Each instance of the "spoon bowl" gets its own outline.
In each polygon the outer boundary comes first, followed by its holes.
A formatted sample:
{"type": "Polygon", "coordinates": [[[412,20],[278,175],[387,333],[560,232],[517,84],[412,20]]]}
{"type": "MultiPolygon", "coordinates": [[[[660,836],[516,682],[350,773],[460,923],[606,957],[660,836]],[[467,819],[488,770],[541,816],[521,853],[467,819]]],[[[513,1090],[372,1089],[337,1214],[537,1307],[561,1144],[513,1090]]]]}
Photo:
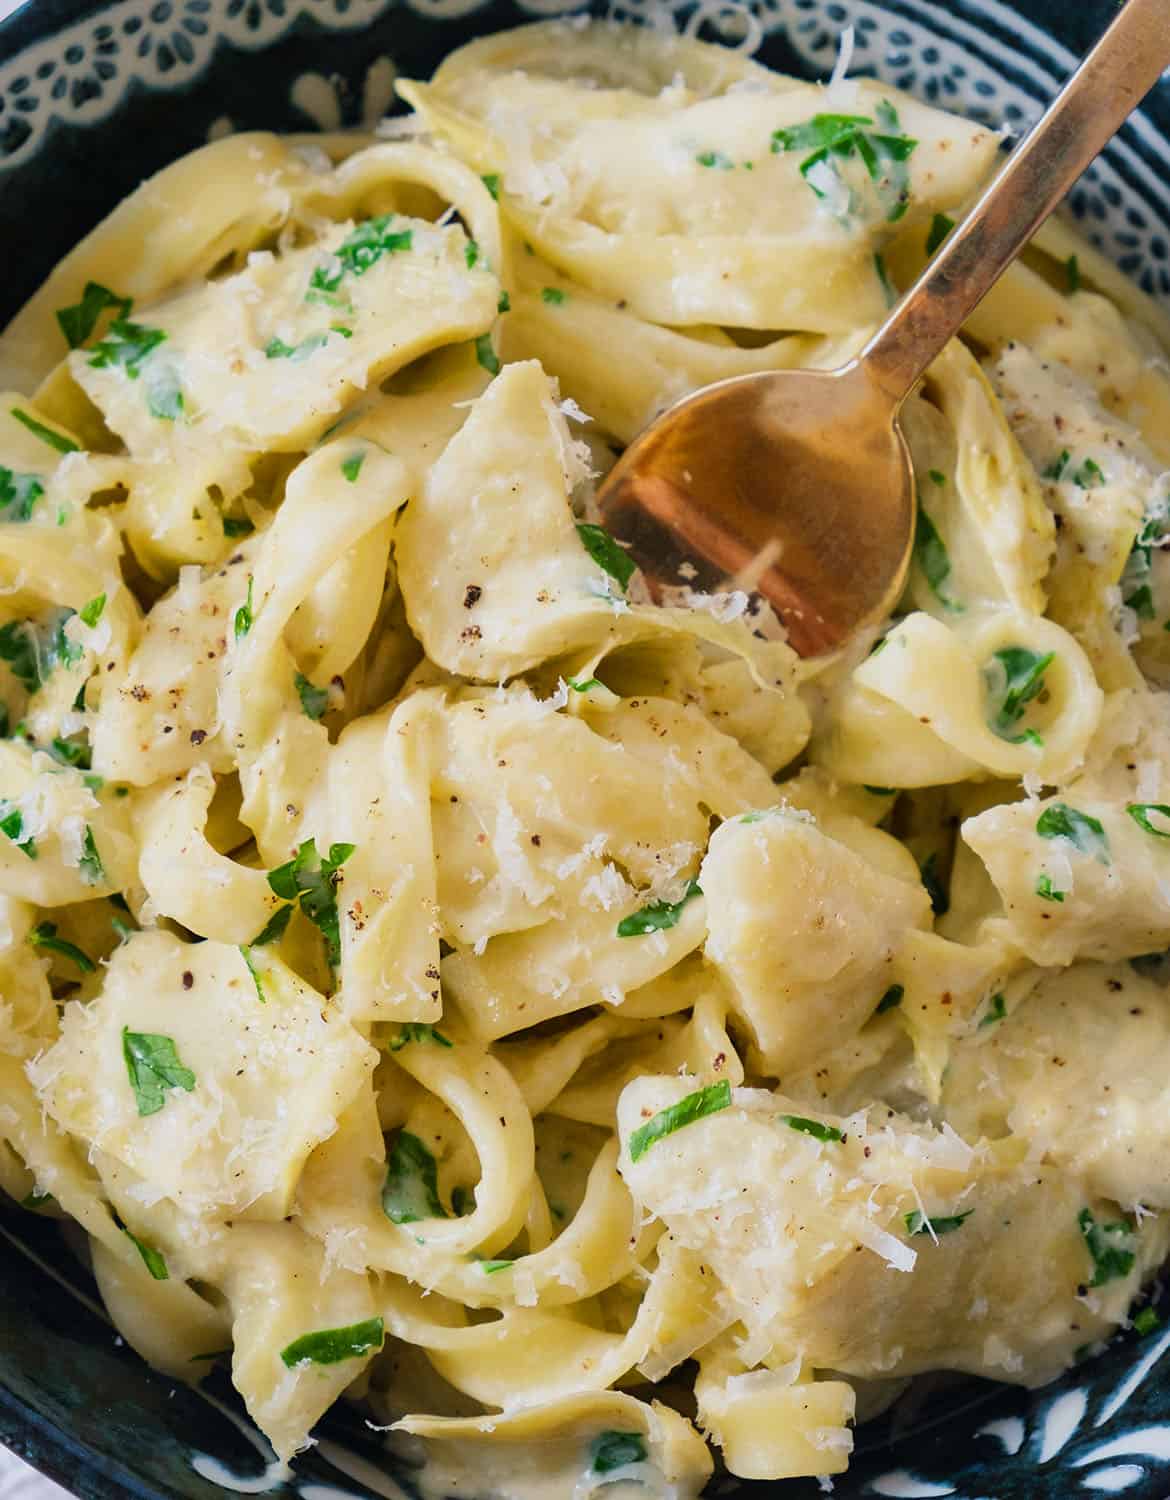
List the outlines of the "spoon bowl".
{"type": "Polygon", "coordinates": [[[931,362],[1170,64],[1170,25],[1166,0],[1129,0],[1046,111],[855,360],[837,371],[767,371],[711,385],[676,404],[633,441],[608,476],[597,498],[602,520],[640,565],[653,598],[685,583],[706,592],[739,587],[772,604],[800,655],[826,655],[860,628],[889,614],[904,583],[914,538],[915,484],[910,455],[897,423],[901,407],[931,362]]]}
{"type": "Polygon", "coordinates": [[[859,360],[838,370],[766,372],[725,380],[683,399],[634,441],[611,472],[600,498],[604,524],[627,545],[657,603],[682,584],[705,593],[733,586],[763,597],[784,623],[790,642],[801,656],[822,655],[854,632],[889,615],[905,582],[913,541],[915,501],[911,459],[888,400],[859,360]]]}

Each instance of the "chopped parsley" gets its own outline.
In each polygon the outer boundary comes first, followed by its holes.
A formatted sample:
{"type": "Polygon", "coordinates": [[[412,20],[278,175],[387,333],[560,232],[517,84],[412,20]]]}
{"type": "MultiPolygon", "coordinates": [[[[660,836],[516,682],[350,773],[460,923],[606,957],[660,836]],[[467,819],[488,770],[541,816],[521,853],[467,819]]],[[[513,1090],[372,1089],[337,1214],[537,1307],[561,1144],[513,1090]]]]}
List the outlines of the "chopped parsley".
{"type": "Polygon", "coordinates": [[[500,189],[500,175],[496,173],[482,174],[481,180],[494,201],[498,201],[500,189]]]}
{"type": "Polygon", "coordinates": [[[396,231],[391,228],[395,215],[382,215],[363,222],[350,233],[325,264],[316,268],[310,279],[310,291],[336,293],[344,274],[362,276],[386,255],[412,250],[413,230],[396,231]]]}
{"type": "Polygon", "coordinates": [[[34,949],[57,953],[75,964],[82,973],[93,973],[96,969],[96,965],[83,950],[71,943],[57,936],[58,928],[56,923],[43,921],[32,928],[27,939],[34,949]]]}
{"type": "Polygon", "coordinates": [[[677,902],[672,903],[661,901],[652,902],[622,919],[617,925],[616,931],[618,936],[624,938],[643,935],[672,928],[678,924],[683,909],[691,899],[703,893],[697,881],[692,878],[688,883],[683,895],[677,902]]]}
{"type": "Polygon", "coordinates": [[[1136,1241],[1132,1227],[1127,1221],[1122,1220],[1098,1224],[1091,1210],[1087,1206],[1078,1213],[1077,1222],[1094,1267],[1093,1276],[1088,1285],[1095,1288],[1127,1276],[1134,1266],[1136,1241]]]}
{"type": "Polygon", "coordinates": [[[695,159],[698,164],[705,168],[713,168],[721,170],[732,170],[735,164],[733,160],[720,150],[706,150],[697,154],[695,159]]]}
{"type": "Polygon", "coordinates": [[[901,984],[894,984],[887,989],[880,1000],[874,1013],[876,1015],[881,1015],[900,1005],[904,997],[905,989],[901,984]]]}
{"type": "Polygon", "coordinates": [[[1014,743],[1020,743],[1024,737],[1013,733],[1029,704],[1045,689],[1045,672],[1055,659],[1054,651],[1041,654],[1024,647],[1014,646],[995,651],[991,664],[984,672],[991,707],[990,726],[997,735],[1014,743]]]}
{"type": "Polygon", "coordinates": [[[297,363],[302,362],[327,343],[327,334],[318,334],[306,338],[296,345],[291,346],[275,336],[265,345],[264,352],[267,359],[287,359],[297,363]]]}
{"type": "Polygon", "coordinates": [[[226,538],[233,539],[249,535],[255,530],[253,524],[247,517],[230,517],[224,516],[222,520],[223,533],[226,538]]]}
{"type": "Polygon", "coordinates": [[[264,927],[248,946],[253,947],[264,946],[281,938],[287,930],[292,914],[295,909],[295,905],[283,905],[276,909],[264,927]]]}
{"type": "Polygon", "coordinates": [[[1131,803],[1126,805],[1126,812],[1144,831],[1156,837],[1170,838],[1170,828],[1157,828],[1151,821],[1151,814],[1156,813],[1163,818],[1170,820],[1170,805],[1149,803],[1131,803]]]}
{"type": "Polygon", "coordinates": [[[898,221],[906,212],[910,201],[908,160],[918,143],[903,132],[895,107],[884,99],[874,108],[880,130],[869,130],[876,122],[871,116],[820,113],[806,123],[774,131],[770,142],[773,153],[804,151],[809,153],[799,164],[800,175],[818,198],[825,199],[838,194],[843,185],[838,164],[854,157],[860,160],[874,186],[888,222],[898,221]]]}
{"type": "Polygon", "coordinates": [[[929,472],[929,477],[934,484],[940,487],[944,487],[947,481],[945,474],[940,471],[932,468],[929,472]]]}
{"type": "Polygon", "coordinates": [[[383,1317],[376,1316],[367,1320],[340,1328],[320,1330],[303,1335],[292,1342],[281,1351],[281,1361],[290,1369],[306,1364],[332,1364],[359,1357],[374,1349],[381,1349],[385,1337],[383,1317]]]}
{"type": "Polygon", "coordinates": [[[1070,844],[1081,853],[1088,855],[1107,865],[1111,863],[1108,838],[1100,821],[1062,802],[1056,802],[1047,807],[1037,820],[1036,832],[1042,838],[1070,844]]]}
{"type": "Polygon", "coordinates": [[[139,376],[142,364],[154,350],[167,339],[165,332],[119,318],[110,324],[105,337],[94,346],[88,364],[95,368],[122,368],[132,380],[139,376]]]}
{"type": "Polygon", "coordinates": [[[1075,254],[1069,257],[1065,263],[1067,288],[1070,295],[1079,291],[1081,283],[1078,258],[1075,254]]]}
{"type": "Polygon", "coordinates": [[[1146,1336],[1161,1326],[1161,1321],[1157,1312],[1153,1306],[1147,1304],[1132,1315],[1132,1325],[1135,1331],[1141,1336],[1146,1336]]]}
{"type": "Polygon", "coordinates": [[[730,1083],[725,1080],[690,1094],[659,1112],[630,1134],[628,1146],[631,1161],[638,1161],[661,1139],[709,1115],[730,1107],[732,1100],[730,1083]]]}
{"type": "Polygon", "coordinates": [[[79,451],[78,444],[71,439],[45,425],[20,408],[13,407],[10,414],[32,434],[59,453],[63,454],[79,451]]]}
{"type": "Polygon", "coordinates": [[[153,368],[146,380],[147,402],[149,413],[159,420],[176,421],[182,416],[185,408],[184,398],[177,374],[169,363],[153,368]]]}
{"type": "Polygon", "coordinates": [[[0,801],[0,831],[30,859],[35,860],[38,856],[35,839],[25,834],[22,811],[7,801],[0,801]]]}
{"type": "Polygon", "coordinates": [[[542,288],[541,295],[542,301],[547,304],[554,305],[562,305],[567,299],[567,295],[562,289],[550,286],[546,286],[542,288]]]}
{"type": "Polygon", "coordinates": [[[169,1272],[165,1258],[160,1252],[134,1235],[125,1225],[120,1225],[121,1229],[137,1250],[152,1278],[157,1281],[165,1281],[169,1279],[169,1272]]]}
{"type": "Polygon", "coordinates": [[[479,1261],[480,1270],[485,1274],[491,1275],[512,1267],[515,1263],[513,1259],[487,1259],[479,1261]]]}
{"type": "Polygon", "coordinates": [[[297,671],[294,676],[294,681],[303,711],[307,717],[314,721],[319,721],[327,710],[329,698],[327,689],[317,687],[303,674],[297,671]]]}
{"type": "Polygon", "coordinates": [[[1107,481],[1103,471],[1093,458],[1087,457],[1072,475],[1073,483],[1081,489],[1088,490],[1102,487],[1107,481]]]}
{"type": "Polygon", "coordinates": [[[133,306],[132,298],[122,297],[100,284],[92,281],[86,284],[79,304],[56,310],[57,322],[70,348],[80,347],[91,335],[103,311],[110,310],[115,312],[119,321],[128,318],[133,306]]]}
{"type": "Polygon", "coordinates": [[[403,1129],[396,1138],[389,1157],[382,1195],[382,1206],[387,1219],[396,1224],[414,1223],[427,1218],[447,1218],[438,1194],[437,1165],[431,1152],[419,1137],[403,1129]]]}
{"type": "Polygon", "coordinates": [[[254,624],[253,593],[253,574],[248,577],[246,598],[244,603],[236,610],[233,620],[234,639],[238,641],[248,634],[254,624]]]}
{"type": "Polygon", "coordinates": [[[94,628],[99,621],[104,611],[108,596],[103,592],[88,601],[79,612],[79,616],[83,624],[90,628],[94,628]]]}
{"type": "Polygon", "coordinates": [[[844,1134],[837,1128],[806,1117],[782,1114],[777,1117],[779,1121],[798,1133],[804,1134],[822,1142],[840,1142],[844,1140],[844,1134]]]}
{"type": "Polygon", "coordinates": [[[949,910],[949,896],[937,869],[938,852],[933,850],[920,867],[921,881],[928,894],[933,914],[937,916],[945,915],[949,910]]]}
{"type": "Polygon", "coordinates": [[[1050,876],[1043,872],[1037,878],[1035,885],[1035,894],[1043,899],[1056,903],[1063,903],[1067,892],[1054,886],[1050,876]]]}
{"type": "Polygon", "coordinates": [[[433,1026],[425,1023],[412,1023],[402,1023],[397,1034],[389,1043],[389,1051],[393,1053],[401,1050],[406,1046],[413,1043],[431,1043],[450,1049],[454,1044],[444,1035],[433,1026]]]}
{"type": "Polygon", "coordinates": [[[979,1029],[982,1029],[1006,1019],[1006,1004],[1004,994],[996,993],[991,997],[986,1010],[979,1022],[979,1029]]]}
{"type": "Polygon", "coordinates": [[[951,597],[947,583],[951,573],[951,564],[946,546],[925,508],[919,502],[913,548],[915,559],[931,591],[946,610],[960,613],[964,607],[951,597]]]}
{"type": "Polygon", "coordinates": [[[925,244],[925,253],[931,257],[938,249],[955,226],[955,221],[942,213],[936,212],[933,216],[925,244]]]}
{"type": "Polygon", "coordinates": [[[916,1210],[903,1216],[907,1231],[911,1236],[920,1235],[930,1235],[938,1237],[954,1232],[970,1217],[974,1209],[952,1216],[927,1216],[916,1210]]]}
{"type": "Polygon", "coordinates": [[[615,579],[623,592],[627,589],[630,580],[636,570],[636,563],[602,526],[589,523],[578,523],[576,529],[583,546],[590,556],[607,574],[615,579]]]}
{"type": "Polygon", "coordinates": [[[78,867],[85,884],[98,885],[106,882],[106,874],[102,860],[95,841],[92,828],[87,825],[85,832],[80,860],[78,867]]]}
{"type": "Polygon", "coordinates": [[[879,252],[875,252],[873,256],[873,265],[884,297],[888,306],[893,306],[898,298],[898,293],[890,279],[883,255],[879,252]]]}
{"type": "Polygon", "coordinates": [[[1060,482],[1063,478],[1065,472],[1070,461],[1070,451],[1064,448],[1060,453],[1042,472],[1042,477],[1053,482],[1060,482]]]}
{"type": "Polygon", "coordinates": [[[608,1430],[599,1434],[590,1445],[590,1468],[593,1473],[606,1474],[620,1468],[647,1461],[647,1452],[643,1435],[638,1432],[608,1430]]]}
{"type": "MultiPolygon", "coordinates": [[[[257,964],[252,951],[253,947],[258,945],[259,938],[252,945],[240,945],[239,950],[243,958],[254,986],[259,1003],[266,1004],[267,998],[265,990],[263,973],[257,964]]],[[[289,912],[292,908],[284,908],[284,912],[289,912]]]]}
{"type": "Polygon", "coordinates": [[[465,262],[468,269],[473,269],[479,260],[480,256],[480,252],[478,244],[474,239],[468,239],[464,251],[465,262]]]}
{"type": "Polygon", "coordinates": [[[164,1108],[166,1090],[176,1089],[191,1092],[196,1086],[196,1075],[180,1061],[173,1038],[165,1035],[133,1032],[124,1026],[122,1033],[123,1053],[129,1079],[141,1118],[152,1115],[164,1108]]]}
{"type": "Polygon", "coordinates": [[[29,620],[9,622],[0,628],[0,660],[7,662],[13,674],[30,693],[37,692],[58,665],[73,666],[81,659],[83,649],[66,634],[65,626],[74,613],[70,608],[53,612],[40,626],[29,620]]]}
{"type": "Polygon", "coordinates": [[[44,494],[44,486],[39,475],[15,471],[0,465],[0,522],[23,523],[31,519],[36,503],[44,494]]]}
{"type": "Polygon", "coordinates": [[[500,361],[492,346],[490,333],[484,333],[475,340],[475,350],[477,361],[481,367],[493,376],[499,373],[501,366],[500,361]]]}
{"type": "Polygon", "coordinates": [[[567,685],[573,692],[580,693],[585,693],[595,687],[600,687],[604,685],[595,677],[591,677],[583,680],[572,678],[567,679],[567,685]]]}
{"type": "Polygon", "coordinates": [[[270,888],[282,899],[299,906],[304,915],[319,928],[325,938],[328,961],[334,970],[340,961],[340,933],[336,893],[341,867],[354,851],[355,845],[337,842],[331,846],[327,857],[318,856],[314,839],[310,838],[301,844],[293,860],[269,872],[267,877],[270,888]]]}
{"type": "Polygon", "coordinates": [[[510,297],[507,289],[500,290],[497,307],[497,314],[503,314],[509,312],[511,309],[510,297]]]}
{"type": "Polygon", "coordinates": [[[351,483],[357,482],[364,460],[365,452],[359,452],[345,459],[341,465],[341,471],[345,479],[351,483]]]}

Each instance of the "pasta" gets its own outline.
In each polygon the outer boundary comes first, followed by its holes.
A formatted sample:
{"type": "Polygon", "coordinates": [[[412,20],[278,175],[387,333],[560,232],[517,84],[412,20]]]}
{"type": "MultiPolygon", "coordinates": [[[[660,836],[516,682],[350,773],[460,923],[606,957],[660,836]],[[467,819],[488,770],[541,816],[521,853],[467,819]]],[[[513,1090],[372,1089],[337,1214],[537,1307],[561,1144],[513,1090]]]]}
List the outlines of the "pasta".
{"type": "Polygon", "coordinates": [[[917,1373],[945,1368],[1039,1385],[1120,1327],[1157,1318],[1143,1288],[1170,1249],[1164,1098],[1170,1015],[1158,956],[1170,948],[1170,505],[1164,315],[1059,222],[1047,227],[930,371],[905,413],[920,499],[913,569],[896,616],[831,659],[800,661],[758,597],[679,586],[656,605],[593,509],[594,483],[643,424],[685,391],[745,371],[838,364],[854,352],[993,167],[995,134],[872,82],[798,83],[701,41],[601,23],[550,22],[476,41],[400,92],[413,110],[376,136],[233,136],[181,160],[138,190],[64,260],[0,338],[0,1187],[27,1211],[75,1225],[112,1320],[152,1365],[194,1383],[221,1363],[282,1462],[342,1395],[425,1470],[427,1493],[584,1495],[623,1478],[675,1497],[698,1495],[714,1466],[765,1480],[844,1471],[859,1410],[878,1411],[917,1373]]]}

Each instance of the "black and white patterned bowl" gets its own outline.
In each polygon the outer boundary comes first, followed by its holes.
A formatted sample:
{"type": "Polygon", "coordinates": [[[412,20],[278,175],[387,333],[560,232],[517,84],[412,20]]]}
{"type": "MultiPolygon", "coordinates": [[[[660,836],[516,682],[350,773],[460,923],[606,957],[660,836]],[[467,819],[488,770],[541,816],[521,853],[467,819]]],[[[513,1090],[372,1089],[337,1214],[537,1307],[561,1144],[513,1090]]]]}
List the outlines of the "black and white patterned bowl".
{"type": "MultiPolygon", "coordinates": [[[[208,138],[231,130],[372,124],[390,107],[395,75],[426,76],[445,53],[477,34],[590,4],[561,0],[119,0],[105,7],[82,0],[30,0],[0,24],[0,326],[63,254],[142,178],[208,138]]],[[[51,1226],[0,1207],[0,1440],[88,1500],[170,1500],[283,1490],[298,1500],[417,1497],[409,1471],[392,1463],[359,1418],[344,1411],[328,1418],[287,1486],[221,1374],[198,1393],[148,1370],[115,1334],[83,1274],[63,1257],[51,1226]]],[[[1170,1493],[1170,1327],[1142,1338],[1128,1334],[1050,1387],[1031,1393],[968,1379],[913,1392],[889,1414],[860,1431],[853,1468],[832,1486],[836,1500],[876,1496],[897,1500],[1063,1500],[1121,1493],[1131,1500],[1165,1500],[1170,1493]]],[[[783,70],[821,78],[832,68],[842,28],[855,28],[854,67],[990,124],[1020,129],[1035,117],[1116,8],[1111,0],[746,0],[733,14],[717,0],[702,0],[704,36],[741,38],[744,8],[751,12],[761,59],[783,70]]],[[[1072,195],[1071,207],[1096,243],[1148,291],[1170,302],[1170,78],[1164,81],[1072,195]]],[[[755,1485],[725,1477],[712,1481],[711,1495],[805,1500],[823,1493],[815,1480],[755,1485]]],[[[697,0],[615,0],[592,8],[632,19],[669,9],[685,23],[697,0]]]]}

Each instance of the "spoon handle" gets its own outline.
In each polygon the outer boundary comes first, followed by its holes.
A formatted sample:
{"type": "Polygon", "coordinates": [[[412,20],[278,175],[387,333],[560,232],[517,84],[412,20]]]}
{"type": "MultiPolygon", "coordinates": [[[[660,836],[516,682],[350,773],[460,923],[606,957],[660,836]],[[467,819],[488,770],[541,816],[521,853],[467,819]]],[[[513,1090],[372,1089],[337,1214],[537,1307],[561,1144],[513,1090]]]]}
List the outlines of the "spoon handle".
{"type": "Polygon", "coordinates": [[[958,228],[948,238],[858,357],[871,382],[893,403],[899,405],[952,336],[1170,64],[1170,4],[1165,0],[1129,0],[1031,131],[1015,149],[958,228]]]}

